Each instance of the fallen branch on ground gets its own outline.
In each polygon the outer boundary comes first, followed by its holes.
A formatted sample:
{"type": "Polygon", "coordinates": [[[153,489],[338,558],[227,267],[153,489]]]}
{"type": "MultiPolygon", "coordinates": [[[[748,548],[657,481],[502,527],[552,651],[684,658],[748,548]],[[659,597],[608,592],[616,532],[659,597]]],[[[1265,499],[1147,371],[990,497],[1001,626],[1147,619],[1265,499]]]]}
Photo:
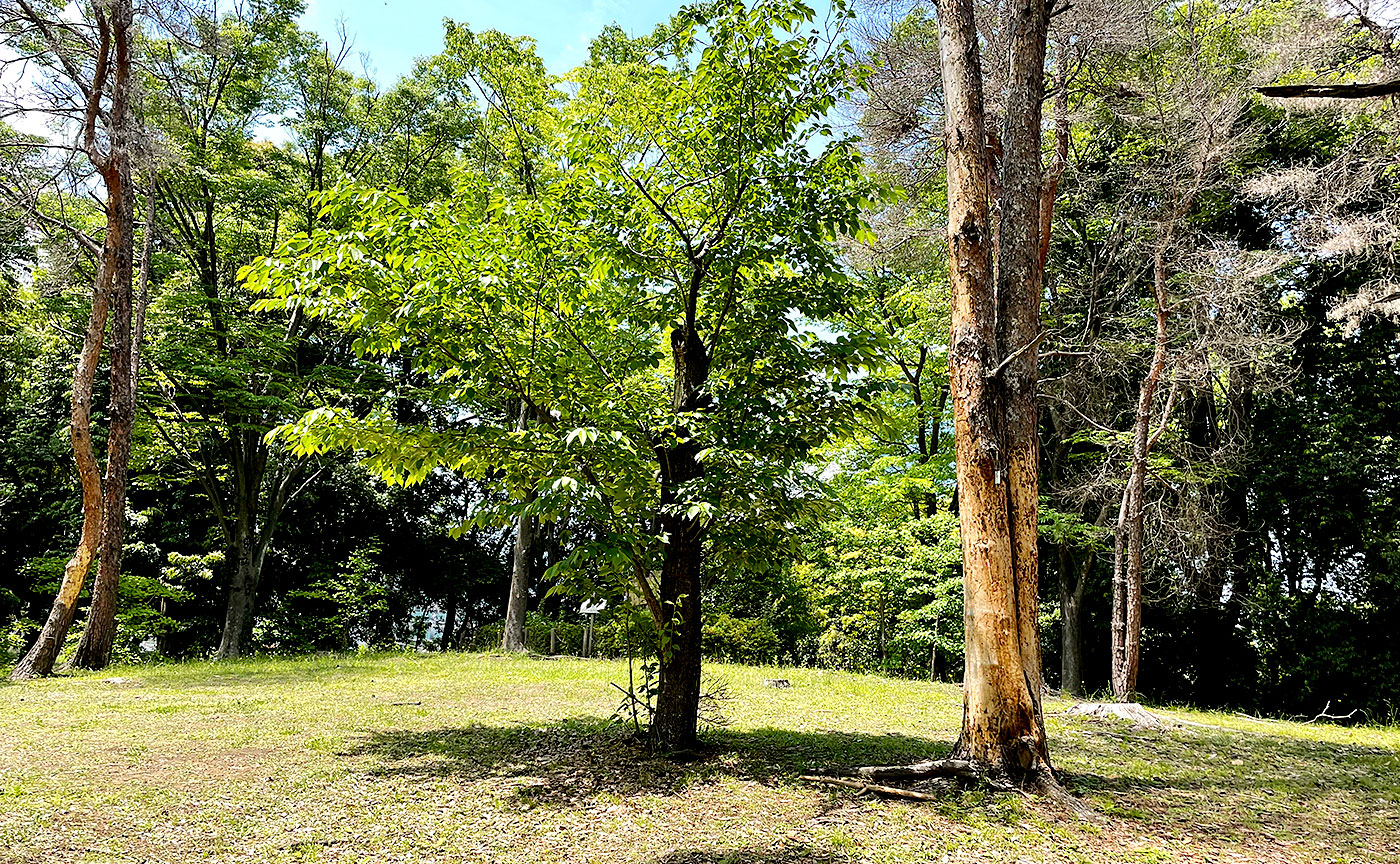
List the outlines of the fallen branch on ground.
{"type": "Polygon", "coordinates": [[[870,783],[864,781],[845,779],[835,777],[812,775],[803,775],[799,779],[811,782],[855,789],[862,792],[871,792],[879,795],[925,801],[939,800],[939,796],[896,787],[870,783]]]}
{"type": "Polygon", "coordinates": [[[1328,712],[1330,708],[1330,699],[1325,705],[1322,711],[1311,719],[1306,721],[1303,725],[1308,725],[1314,723],[1319,720],[1339,721],[1352,719],[1359,713],[1361,709],[1353,709],[1348,715],[1333,715],[1328,712]]]}
{"type": "Polygon", "coordinates": [[[913,780],[946,777],[970,780],[981,780],[981,774],[971,761],[957,759],[945,759],[941,760],[929,760],[908,765],[894,766],[867,766],[831,772],[835,776],[857,777],[874,780],[913,780]]]}
{"type": "Polygon", "coordinates": [[[908,765],[886,766],[866,766],[848,769],[836,769],[809,776],[820,776],[828,779],[843,778],[858,778],[837,784],[856,788],[861,785],[878,786],[870,781],[883,780],[910,780],[914,781],[941,778],[959,780],[969,784],[981,784],[998,791],[1023,793],[1019,787],[988,776],[970,760],[950,759],[928,760],[908,765]]]}

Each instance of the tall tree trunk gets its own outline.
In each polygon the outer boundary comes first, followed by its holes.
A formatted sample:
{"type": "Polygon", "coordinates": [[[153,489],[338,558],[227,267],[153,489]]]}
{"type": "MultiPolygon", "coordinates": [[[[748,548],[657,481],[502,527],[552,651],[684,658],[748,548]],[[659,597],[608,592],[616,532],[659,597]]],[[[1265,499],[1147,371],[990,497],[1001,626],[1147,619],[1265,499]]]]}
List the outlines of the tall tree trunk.
{"type": "MultiPolygon", "coordinates": [[[[697,458],[699,447],[683,425],[676,430],[676,443],[656,449],[661,482],[660,525],[667,538],[658,587],[660,612],[660,663],[656,708],[650,731],[653,745],[665,751],[681,751],[696,745],[702,672],[701,579],[704,540],[707,529],[703,519],[685,514],[681,494],[685,485],[704,476],[703,464],[697,458]]],[[[708,377],[710,357],[694,323],[694,301],[704,275],[699,268],[693,276],[686,325],[672,331],[674,389],[673,408],[677,416],[706,408],[710,403],[702,389],[708,377]]]]}
{"type": "MultiPolygon", "coordinates": [[[[116,611],[126,525],[127,478],[135,411],[135,388],[140,346],[134,335],[133,259],[135,214],[128,143],[119,150],[114,141],[113,150],[116,165],[108,181],[108,232],[117,236],[111,311],[112,336],[107,467],[104,483],[103,527],[99,548],[99,567],[93,590],[86,626],[70,663],[74,668],[101,669],[109,664],[116,632],[116,611]]],[[[142,278],[148,278],[146,257],[143,253],[142,278]]],[[[119,62],[125,53],[119,39],[117,54],[119,62]]],[[[130,28],[130,8],[126,9],[125,30],[130,28]]],[[[125,123],[113,108],[113,123],[125,123]]],[[[119,75],[117,87],[127,87],[119,75]]],[[[114,15],[113,29],[121,27],[114,15]]]]}
{"type": "Polygon", "coordinates": [[[1040,663],[1037,615],[1036,509],[1038,490],[1035,402],[1035,344],[1039,326],[1039,135],[1047,9],[1042,1],[1017,0],[1010,13],[1012,69],[1004,147],[1006,169],[1000,213],[999,287],[994,281],[989,196],[991,186],[978,33],[972,0],[943,0],[939,18],[946,118],[952,335],[949,355],[964,573],[966,658],[963,725],[954,755],[1020,779],[1053,783],[1040,706],[1040,663]]]}
{"type": "Polygon", "coordinates": [[[1133,441],[1128,474],[1120,504],[1115,534],[1115,553],[1112,602],[1111,646],[1112,650],[1111,686],[1114,698],[1119,701],[1131,701],[1136,691],[1140,654],[1144,533],[1144,497],[1148,458],[1166,423],[1176,391],[1172,390],[1158,430],[1154,433],[1151,427],[1152,406],[1168,359],[1166,254],[1172,240],[1172,230],[1168,226],[1154,254],[1154,294],[1156,326],[1153,355],[1142,383],[1133,429],[1133,441]]]}
{"type": "MultiPolygon", "coordinates": [[[[1038,531],[1040,453],[1037,388],[1043,266],[1040,255],[1042,237],[1041,218],[1047,196],[1041,161],[1046,48],[1050,7],[1042,0],[1014,0],[1010,42],[1010,76],[1003,135],[1001,227],[997,257],[997,333],[1007,461],[1008,506],[1021,663],[1035,709],[1037,722],[1043,727],[1040,700],[1043,677],[1040,651],[1038,591],[1039,584],[1038,531]]],[[[1042,727],[1039,743],[1041,762],[1049,765],[1042,727]]]]}
{"type": "MultiPolygon", "coordinates": [[[[74,659],[75,665],[99,668],[109,661],[115,622],[116,587],[124,530],[125,490],[133,410],[132,290],[134,217],[131,182],[131,149],[134,142],[133,118],[130,109],[134,12],[131,0],[114,0],[107,7],[93,10],[99,43],[91,82],[75,81],[88,95],[83,128],[83,147],[107,187],[106,231],[94,289],[94,302],[74,378],[69,431],[82,485],[84,520],[78,548],[66,566],[61,588],[37,642],[11,673],[14,681],[50,673],[74,616],[74,608],[95,553],[99,555],[99,573],[88,626],[74,659]],[[91,441],[91,396],[107,318],[112,317],[113,340],[107,477],[100,478],[91,441]],[[101,153],[95,130],[100,119],[107,130],[107,153],[101,153]],[[110,99],[105,114],[100,107],[104,94],[110,99]]],[[[24,14],[34,21],[38,18],[27,4],[20,4],[24,14]]],[[[60,55],[64,48],[54,43],[51,48],[60,55]]]]}
{"type": "Polygon", "coordinates": [[[82,348],[74,372],[70,406],[70,440],[81,483],[83,519],[79,543],[65,567],[63,579],[49,615],[36,641],[11,672],[11,680],[19,681],[50,674],[75,616],[76,605],[101,538],[103,517],[103,482],[91,439],[91,408],[92,394],[109,310],[113,258],[104,247],[95,278],[92,306],[82,348]]]}

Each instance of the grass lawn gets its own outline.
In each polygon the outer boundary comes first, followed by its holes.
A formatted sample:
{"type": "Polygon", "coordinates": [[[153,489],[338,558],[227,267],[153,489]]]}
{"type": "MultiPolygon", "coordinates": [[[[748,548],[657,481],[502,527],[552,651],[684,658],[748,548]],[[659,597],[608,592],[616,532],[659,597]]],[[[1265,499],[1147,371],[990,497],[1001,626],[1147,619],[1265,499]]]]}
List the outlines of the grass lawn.
{"type": "Polygon", "coordinates": [[[1400,730],[1254,722],[1226,715],[1165,712],[1225,729],[1140,730],[1125,724],[1055,716],[1064,704],[1048,704],[1052,754],[1070,789],[1089,803],[1094,815],[1077,816],[1017,795],[951,792],[934,804],[874,800],[799,781],[797,774],[825,766],[900,762],[946,753],[958,729],[961,700],[957,687],[827,672],[710,665],[707,673],[729,683],[731,725],[705,733],[706,751],[678,764],[645,755],[607,719],[620,698],[607,682],[626,680],[625,666],[609,661],[539,660],[482,655],[382,655],[113,668],[103,673],[0,686],[0,862],[646,862],[650,864],[779,864],[802,861],[943,862],[1400,862],[1400,730]],[[763,677],[790,678],[791,689],[764,688],[763,677]]]}

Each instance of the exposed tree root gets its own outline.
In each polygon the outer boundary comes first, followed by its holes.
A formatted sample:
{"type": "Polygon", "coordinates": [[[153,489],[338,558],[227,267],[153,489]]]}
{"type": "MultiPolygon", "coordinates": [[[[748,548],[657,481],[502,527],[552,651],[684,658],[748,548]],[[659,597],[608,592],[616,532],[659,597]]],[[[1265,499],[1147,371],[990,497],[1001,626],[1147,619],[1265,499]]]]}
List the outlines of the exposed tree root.
{"type": "Polygon", "coordinates": [[[810,782],[843,787],[884,796],[920,800],[939,800],[939,795],[888,785],[879,781],[917,781],[937,779],[952,779],[966,786],[974,786],[1026,796],[1032,794],[1049,799],[1080,815],[1087,815],[1092,811],[1066,790],[1047,766],[1034,771],[1017,782],[1001,771],[988,769],[971,760],[950,758],[895,766],[867,766],[848,769],[838,769],[800,777],[810,782]]]}

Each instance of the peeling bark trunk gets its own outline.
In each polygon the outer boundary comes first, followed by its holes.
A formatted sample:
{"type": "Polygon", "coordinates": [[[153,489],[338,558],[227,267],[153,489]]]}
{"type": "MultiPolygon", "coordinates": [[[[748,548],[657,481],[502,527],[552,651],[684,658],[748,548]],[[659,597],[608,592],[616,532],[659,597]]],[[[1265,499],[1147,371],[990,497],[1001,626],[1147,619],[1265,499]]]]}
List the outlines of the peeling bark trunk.
{"type": "Polygon", "coordinates": [[[1020,0],[1012,6],[1011,69],[1003,137],[1002,221],[997,259],[998,356],[1002,358],[1001,387],[1007,456],[1008,506],[1021,663],[1040,729],[1038,762],[1048,765],[1040,707],[1042,672],[1038,617],[1038,523],[1040,458],[1037,389],[1038,357],[1036,347],[1041,337],[1040,306],[1043,268],[1040,259],[1042,209],[1047,204],[1041,160],[1042,134],[1041,123],[1049,7],[1039,0],[1020,0]]]}
{"type": "Polygon", "coordinates": [[[1018,0],[1007,11],[1011,65],[999,184],[988,167],[988,135],[977,24],[971,0],[947,0],[938,5],[948,156],[948,246],[952,288],[952,336],[949,359],[958,468],[958,514],[962,529],[966,648],[962,730],[952,757],[974,763],[986,772],[1038,784],[1054,784],[1040,706],[1040,641],[1037,626],[1037,565],[1036,526],[1039,497],[1039,440],[1036,433],[1036,348],[1040,330],[1040,105],[1044,92],[1044,46],[1049,16],[1043,2],[1018,0]],[[990,192],[1000,190],[996,232],[991,225],[990,192]]]}
{"type": "Polygon", "coordinates": [[[1037,619],[1037,563],[1038,447],[1035,400],[1035,346],[1039,334],[1040,244],[1040,109],[1048,12],[1043,2],[1018,0],[1009,11],[1011,70],[1003,148],[997,265],[993,268],[988,143],[976,20],[971,0],[944,0],[939,11],[946,120],[952,334],[949,357],[956,440],[959,511],[963,548],[966,659],[963,725],[953,756],[1023,781],[1053,783],[1040,706],[1041,671],[1037,619]]]}
{"type": "Polygon", "coordinates": [[[91,440],[91,408],[92,394],[110,303],[111,266],[105,250],[94,283],[93,302],[82,348],[75,368],[70,405],[70,438],[82,491],[83,522],[78,545],[66,566],[60,588],[49,615],[36,641],[11,672],[11,680],[19,681],[51,674],[76,612],[76,605],[101,538],[103,505],[103,481],[91,440]]]}

